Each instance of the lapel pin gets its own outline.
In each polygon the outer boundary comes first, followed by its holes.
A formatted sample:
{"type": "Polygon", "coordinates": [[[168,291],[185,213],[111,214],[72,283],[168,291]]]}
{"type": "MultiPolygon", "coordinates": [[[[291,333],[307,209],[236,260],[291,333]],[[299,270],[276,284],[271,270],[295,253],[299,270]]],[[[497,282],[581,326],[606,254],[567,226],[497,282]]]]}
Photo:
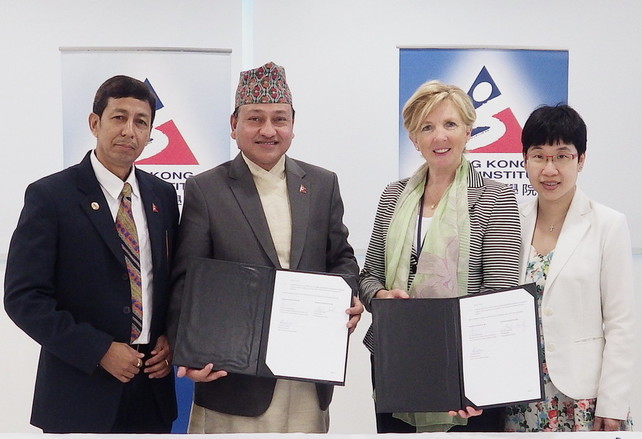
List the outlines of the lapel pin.
{"type": "Polygon", "coordinates": [[[92,202],[90,205],[92,210],[96,211],[100,209],[100,206],[98,202],[92,202]]]}
{"type": "Polygon", "coordinates": [[[307,188],[305,186],[301,185],[300,184],[299,192],[303,194],[307,194],[307,188]]]}
{"type": "Polygon", "coordinates": [[[154,213],[158,213],[158,209],[156,205],[153,202],[152,205],[152,210],[154,213]]]}

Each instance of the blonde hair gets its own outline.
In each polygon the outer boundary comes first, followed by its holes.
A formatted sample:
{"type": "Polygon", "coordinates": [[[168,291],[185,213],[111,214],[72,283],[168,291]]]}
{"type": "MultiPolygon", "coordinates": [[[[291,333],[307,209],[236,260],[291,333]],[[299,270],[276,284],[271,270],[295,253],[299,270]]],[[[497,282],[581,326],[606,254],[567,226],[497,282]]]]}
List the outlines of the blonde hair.
{"type": "Polygon", "coordinates": [[[472,126],[476,119],[476,114],[470,98],[464,91],[453,85],[446,85],[436,80],[432,80],[422,84],[407,101],[403,107],[402,114],[405,128],[411,136],[420,130],[423,122],[429,113],[440,103],[448,99],[455,105],[467,129],[472,129],[472,126]]]}

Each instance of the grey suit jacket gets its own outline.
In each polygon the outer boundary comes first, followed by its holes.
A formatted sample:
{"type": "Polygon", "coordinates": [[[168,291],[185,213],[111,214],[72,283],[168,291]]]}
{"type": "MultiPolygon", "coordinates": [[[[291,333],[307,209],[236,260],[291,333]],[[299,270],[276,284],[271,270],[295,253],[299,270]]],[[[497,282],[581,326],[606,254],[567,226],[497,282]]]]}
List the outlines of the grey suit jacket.
{"type": "MultiPolygon", "coordinates": [[[[174,342],[187,265],[191,257],[204,257],[281,268],[253,178],[240,153],[235,159],[187,180],[173,277],[174,281],[170,316],[170,342],[174,342]]],[[[292,222],[290,269],[299,270],[358,275],[358,268],[352,247],[347,242],[348,232],[343,223],[343,207],[336,175],[330,171],[286,157],[285,167],[292,222]]],[[[276,380],[231,374],[212,383],[196,383],[195,388],[195,403],[223,413],[247,416],[257,416],[265,412],[270,404],[276,380]]],[[[332,386],[317,385],[321,409],[326,409],[331,400],[332,386]]]]}

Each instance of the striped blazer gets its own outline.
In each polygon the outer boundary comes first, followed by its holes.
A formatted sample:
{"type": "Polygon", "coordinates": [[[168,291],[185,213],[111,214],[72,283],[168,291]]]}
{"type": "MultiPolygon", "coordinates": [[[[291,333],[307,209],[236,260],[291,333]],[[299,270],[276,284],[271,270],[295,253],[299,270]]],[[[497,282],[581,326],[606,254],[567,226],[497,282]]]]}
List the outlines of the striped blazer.
{"type": "MultiPolygon", "coordinates": [[[[517,285],[519,280],[519,265],[521,240],[520,231],[520,219],[516,200],[512,187],[483,177],[471,166],[468,175],[468,204],[470,220],[470,249],[468,294],[474,294],[484,291],[510,287],[517,285]]],[[[388,185],[381,196],[376,214],[372,233],[366,255],[364,266],[360,274],[360,298],[369,312],[371,301],[377,291],[385,288],[385,243],[387,232],[399,198],[410,178],[405,178],[388,185]]],[[[407,290],[412,282],[417,263],[417,255],[413,244],[411,259],[411,267],[407,290]]],[[[363,341],[372,353],[373,349],[371,327],[363,341]]]]}

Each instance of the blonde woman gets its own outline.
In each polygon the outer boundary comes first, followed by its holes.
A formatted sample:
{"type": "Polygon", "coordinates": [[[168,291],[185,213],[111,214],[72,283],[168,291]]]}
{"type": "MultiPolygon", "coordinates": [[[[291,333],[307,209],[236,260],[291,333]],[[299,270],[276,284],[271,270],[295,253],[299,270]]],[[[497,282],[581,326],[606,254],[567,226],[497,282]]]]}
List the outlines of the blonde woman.
{"type": "MultiPolygon", "coordinates": [[[[471,100],[461,89],[435,81],[429,81],[420,86],[405,105],[403,111],[404,125],[415,148],[426,161],[412,176],[390,184],[381,196],[363,269],[360,276],[361,300],[369,311],[372,298],[452,297],[518,285],[520,230],[517,203],[512,189],[506,185],[483,178],[469,163],[464,154],[476,116],[471,100]]],[[[377,413],[377,428],[379,433],[458,430],[481,431],[503,431],[503,411],[494,409],[467,420],[444,413],[377,413]]],[[[364,342],[373,353],[372,332],[368,331],[364,342]]],[[[466,417],[478,411],[460,412],[466,417]]]]}

